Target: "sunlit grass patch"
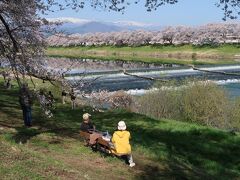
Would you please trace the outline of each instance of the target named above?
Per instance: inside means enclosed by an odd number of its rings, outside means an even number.
[[[138,62],[158,63],[171,64],[216,64],[236,64],[234,55],[239,54],[239,46],[235,45],[222,45],[215,47],[205,46],[201,47],[189,45],[175,46],[168,45],[170,46],[150,46],[128,47],[119,47],[111,46],[91,47],[49,47],[47,50],[47,54],[52,57],[82,58],[87,58],[107,60],[122,60]]]
[[[54,118],[49,119],[42,115],[40,108],[35,104],[33,108],[33,127],[29,128],[23,127],[23,122],[17,100],[17,88],[9,91],[4,90],[0,86],[0,104],[6,108],[0,108],[0,114],[5,114],[8,116],[0,120],[0,174],[2,179],[13,179],[17,177],[24,179],[29,177],[32,179],[89,179],[157,179],[162,176],[165,179],[175,179],[179,178],[196,179],[209,179],[213,178],[222,179],[237,179],[240,175],[239,157],[240,155],[240,136],[237,134],[232,134],[228,132],[195,124],[168,119],[155,119],[142,115],[123,110],[117,110],[101,112],[93,112],[91,108],[78,108],[72,112],[70,104],[62,105],[58,102],[54,114]],[[104,131],[108,130],[112,134],[117,127],[118,121],[123,120],[125,121],[132,137],[131,141],[133,152],[133,156],[136,163],[136,167],[130,169],[123,160],[97,152],[92,151],[92,149],[84,146],[84,142],[79,138],[79,130],[83,112],[89,112],[92,116],[92,120],[95,124],[98,130]],[[15,113],[14,115],[4,111],[8,109]]]

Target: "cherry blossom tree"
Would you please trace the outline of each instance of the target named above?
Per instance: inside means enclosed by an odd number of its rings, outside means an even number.
[[[57,7],[61,10],[67,8],[71,8],[75,10],[79,10],[85,7],[86,4],[90,4],[92,7],[106,10],[124,12],[129,4],[141,2],[138,0],[134,1],[126,0],[79,0],[66,0],[61,3],[56,0],[0,0],[0,59],[9,62],[12,71],[20,87],[25,83],[27,76],[39,78],[44,80],[57,81],[67,84],[64,80],[61,72],[51,72],[45,67],[41,60],[43,59],[45,45],[44,36],[46,32],[51,30],[49,22],[40,15],[45,14],[53,11],[53,7]],[[224,21],[228,18],[236,19],[239,13],[240,0],[218,0],[216,4],[224,10]],[[54,40],[56,45],[70,45],[83,44],[88,45],[101,44],[105,44],[106,42],[93,35],[84,36],[84,41],[79,36],[76,40],[74,36],[72,42],[65,38],[60,40],[65,43],[60,43]],[[151,38],[147,37],[144,39],[129,37],[129,34],[136,35],[135,32],[133,34],[129,33],[124,34],[124,38],[113,42],[108,38],[108,44],[135,44],[140,45],[145,43],[149,43]],[[147,11],[155,10],[160,6],[167,4],[173,4],[178,2],[178,0],[144,0]],[[174,42],[171,39],[175,34],[171,31],[166,34],[168,42],[170,43]]]
[[[80,35],[82,34],[76,34],[68,36],[63,34],[59,34],[52,36],[50,36],[47,40],[50,46],[85,46],[83,45],[92,46],[112,45],[119,46],[129,46],[154,45],[165,45],[163,44],[178,45],[190,44],[197,45],[214,45],[226,43],[240,43],[240,23],[215,23],[213,24],[209,24],[197,27],[178,26],[176,27],[167,27],[160,31],[148,31],[144,30],[132,31],[112,32],[108,33],[91,33]]]

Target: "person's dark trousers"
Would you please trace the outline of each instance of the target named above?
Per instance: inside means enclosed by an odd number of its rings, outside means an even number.
[[[31,126],[32,120],[31,107],[26,106],[22,106],[23,113],[24,125],[27,126]]]

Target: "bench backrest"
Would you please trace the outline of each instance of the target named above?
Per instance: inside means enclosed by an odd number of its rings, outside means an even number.
[[[90,139],[90,133],[82,131],[80,131],[80,136],[86,139]]]
[[[102,138],[98,138],[98,139],[97,143],[103,146],[107,146],[105,147],[110,148],[109,143],[103,139]]]

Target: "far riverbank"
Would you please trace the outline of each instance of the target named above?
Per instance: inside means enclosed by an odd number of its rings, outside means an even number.
[[[108,60],[121,60],[139,62],[153,63],[166,64],[190,64],[207,65],[238,64],[240,60],[240,45],[222,45],[215,47],[197,47],[189,45],[185,45],[183,46],[151,46],[129,47],[101,46],[102,47],[49,47],[47,50],[47,55],[53,57],[81,58],[86,58]]]

